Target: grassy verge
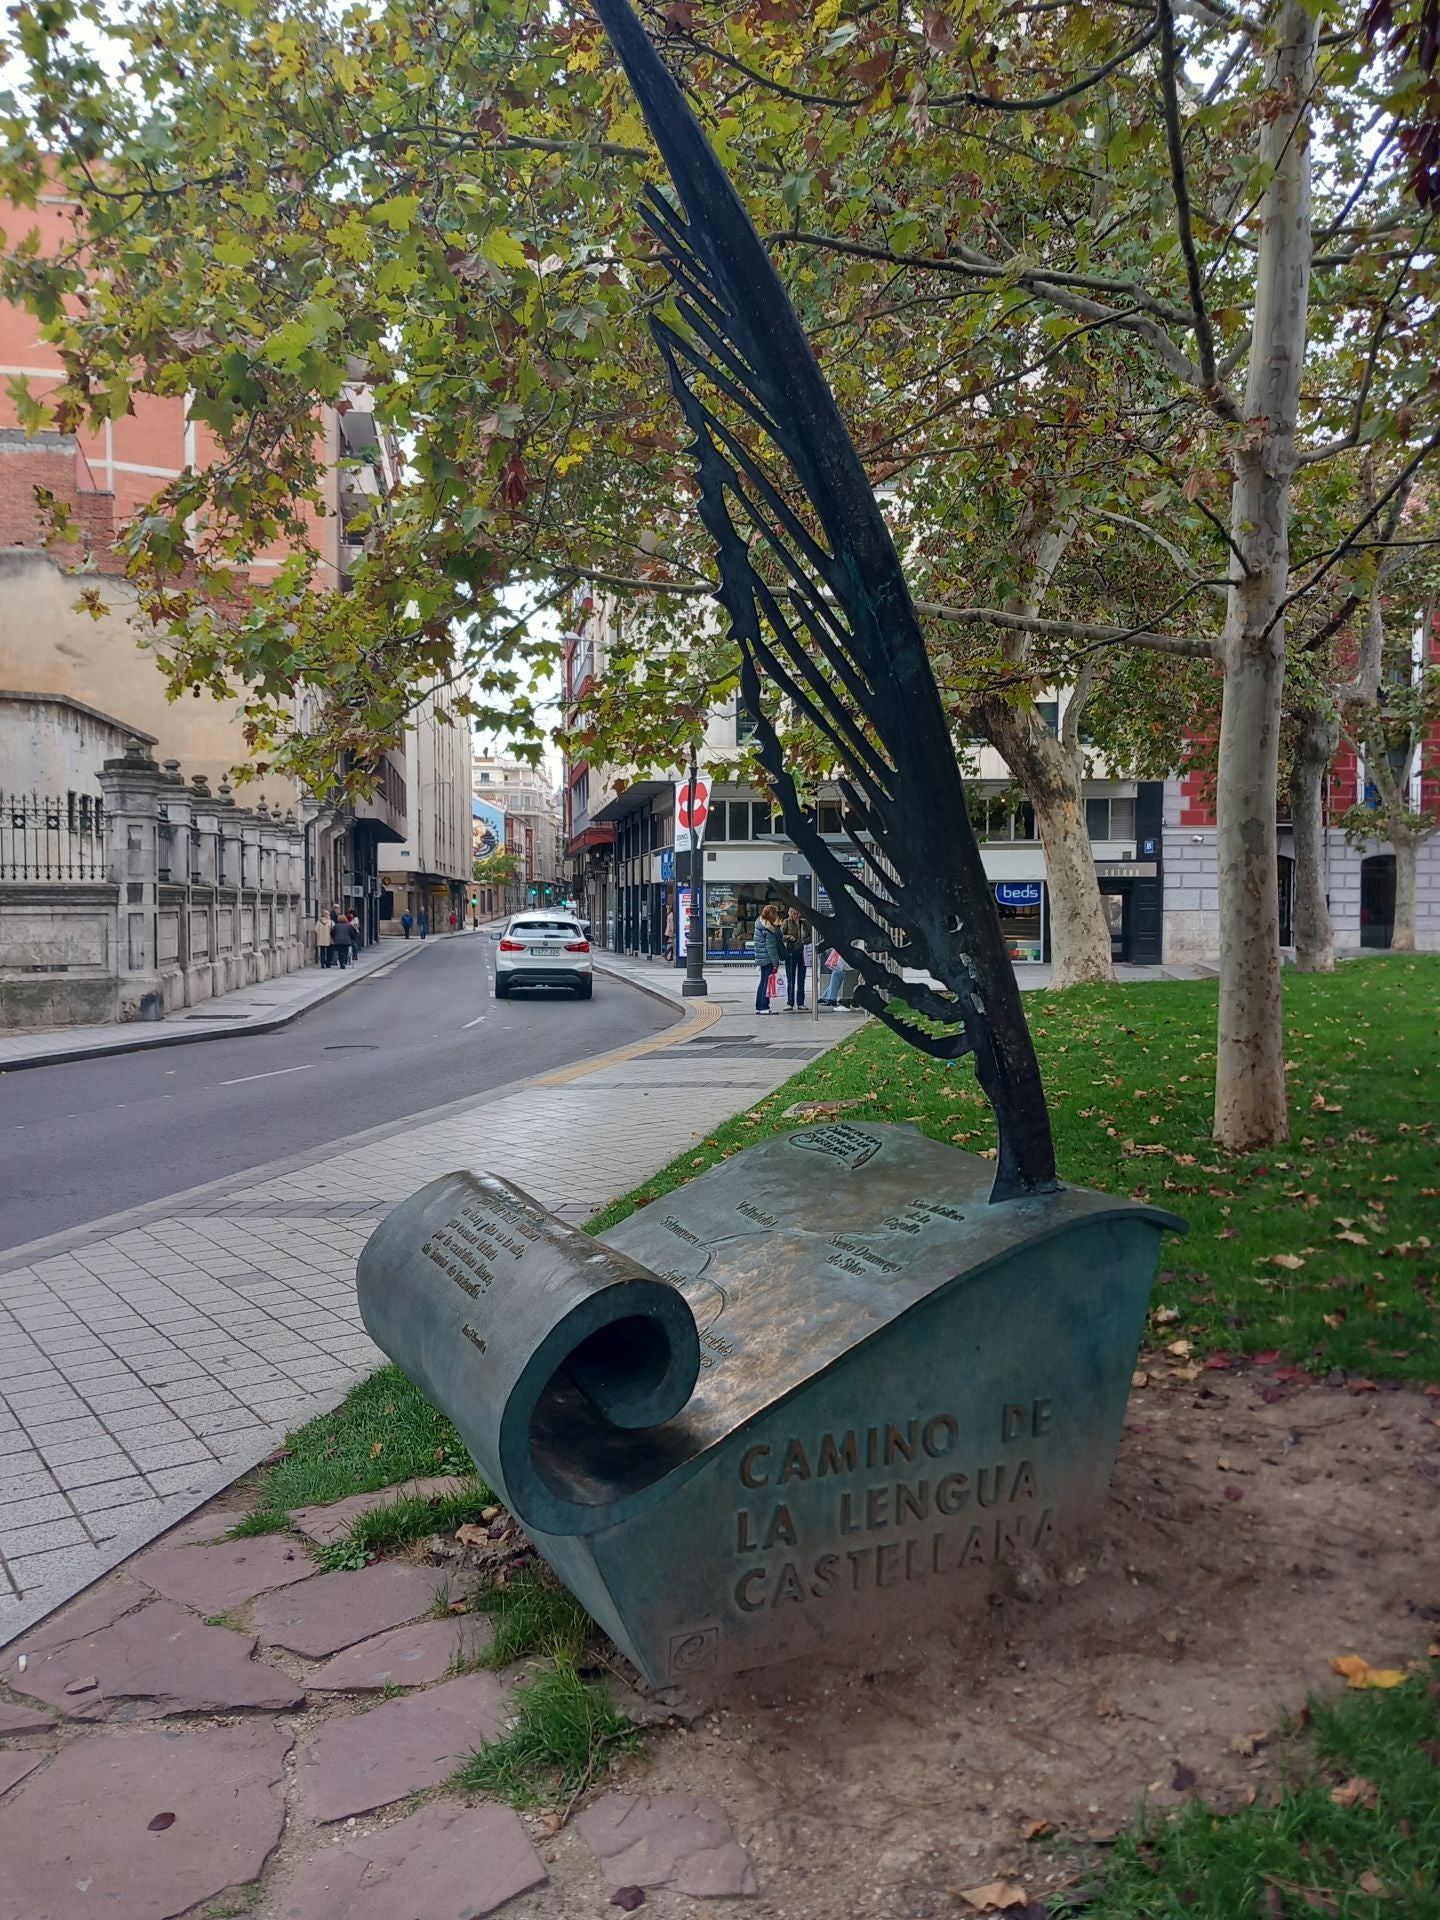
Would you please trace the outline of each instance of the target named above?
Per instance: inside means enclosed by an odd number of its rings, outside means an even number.
[[[1156,1201],[1189,1219],[1189,1238],[1167,1245],[1159,1302],[1181,1315],[1170,1331],[1211,1352],[1279,1350],[1317,1371],[1339,1366],[1363,1376],[1433,1379],[1440,1371],[1436,1332],[1437,1222],[1440,1218],[1439,956],[1392,955],[1344,964],[1333,976],[1286,974],[1286,1056],[1291,1097],[1291,1142],[1281,1149],[1248,1155],[1225,1154],[1210,1141],[1217,1008],[1215,982],[1172,982],[1025,995],[1050,1103],[1062,1175],[1075,1182]],[[993,1122],[968,1061],[947,1068],[925,1058],[871,1022],[748,1113],[734,1118],[590,1223],[597,1232],[757,1140],[804,1122],[780,1117],[796,1101],[847,1102],[845,1120],[913,1121],[929,1136],[982,1153],[994,1146]]]
[[[1122,1838],[1103,1884],[1080,1909],[1092,1920],[1305,1920],[1318,1915],[1337,1920],[1435,1920],[1440,1913],[1440,1709],[1430,1683],[1424,1675],[1388,1692],[1351,1693],[1330,1704],[1313,1703],[1309,1740],[1290,1754],[1291,1774],[1275,1803],[1217,1816],[1197,1803],[1175,1822]],[[1051,1910],[1057,1917],[1068,1909],[1058,1902]]]
[[[572,1666],[578,1661],[590,1636],[598,1630],[578,1601],[549,1574],[526,1571],[480,1593],[473,1604],[490,1618],[494,1637],[482,1660],[484,1665],[498,1670],[530,1655],[539,1655]]]
[[[572,1664],[563,1661],[524,1684],[516,1693],[517,1722],[504,1739],[475,1751],[449,1783],[456,1789],[492,1794],[520,1807],[566,1804],[595,1780],[614,1754],[636,1744],[638,1733],[614,1707],[605,1685],[585,1681]]]
[[[434,1410],[396,1367],[388,1365],[352,1390],[335,1411],[311,1421],[288,1437],[282,1458],[256,1476],[254,1510],[232,1530],[237,1536],[282,1529],[296,1507],[333,1501],[352,1494],[377,1490],[415,1478],[448,1475],[475,1475],[474,1463],[452,1422]],[[439,1521],[423,1530],[438,1531]]]
[[[477,1522],[494,1497],[479,1479],[471,1478],[458,1491],[429,1498],[422,1495],[407,1495],[361,1514],[342,1538],[316,1550],[316,1557],[326,1569],[357,1569],[381,1553],[434,1534],[452,1535],[460,1525]]]

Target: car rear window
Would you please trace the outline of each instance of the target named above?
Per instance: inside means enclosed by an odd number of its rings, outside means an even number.
[[[579,937],[580,929],[574,921],[566,920],[527,920],[513,923],[509,931],[514,935],[553,934]]]

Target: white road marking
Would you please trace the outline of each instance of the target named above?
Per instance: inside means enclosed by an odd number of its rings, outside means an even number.
[[[293,1066],[248,1076],[243,1076],[218,1083],[223,1087],[300,1071],[309,1070],[314,1063],[306,1063],[305,1065]]]
[[[488,1016],[483,1014],[464,1024],[463,1030],[467,1030],[481,1024]]]

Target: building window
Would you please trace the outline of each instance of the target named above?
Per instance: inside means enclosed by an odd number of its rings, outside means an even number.
[[[1135,797],[1092,797],[1085,800],[1087,834],[1092,841],[1113,842],[1132,842],[1135,837]]]
[[[753,717],[746,709],[737,690],[735,702],[735,724],[737,744],[746,744],[755,737],[756,723]]]
[[[816,812],[817,831],[823,836],[838,836],[843,832],[842,811],[838,802],[821,802],[817,805]]]
[[[986,843],[1033,843],[1037,837],[1033,807],[1027,802],[1002,793],[977,793],[972,789],[967,796],[968,810],[978,839]]]
[[[1058,735],[1059,706],[1058,701],[1040,701],[1035,703],[1037,715],[1052,735]]]
[[[775,830],[772,817],[772,810],[770,802],[752,802],[752,835],[756,840],[771,837]]]

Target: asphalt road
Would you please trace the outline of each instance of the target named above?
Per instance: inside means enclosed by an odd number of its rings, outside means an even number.
[[[661,1030],[679,1015],[620,980],[597,976],[593,1000],[537,989],[498,1002],[493,995],[494,943],[483,934],[438,940],[419,955],[363,981],[277,1032],[40,1067],[0,1076],[0,1247],[14,1246],[240,1170],[275,1160],[629,1043]]]

